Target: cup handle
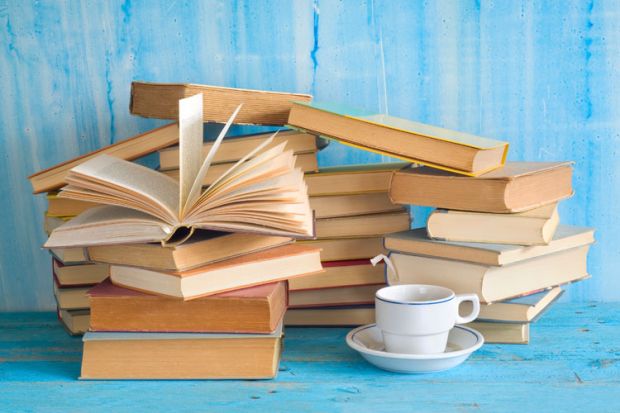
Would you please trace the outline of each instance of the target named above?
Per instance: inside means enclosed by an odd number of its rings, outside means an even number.
[[[479,314],[480,309],[480,305],[479,298],[477,294],[460,294],[455,297],[457,306],[457,311],[456,324],[465,324],[471,322],[477,318]],[[462,318],[458,312],[459,305],[465,301],[471,301],[473,305],[472,312],[468,315]]]

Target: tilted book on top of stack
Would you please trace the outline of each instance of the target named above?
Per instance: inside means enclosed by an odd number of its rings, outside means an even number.
[[[182,242],[190,237],[195,229],[253,233],[311,239],[314,235],[314,223],[302,171],[293,167],[296,158],[291,151],[284,151],[284,143],[263,152],[270,139],[255,148],[222,175],[206,190],[202,190],[202,181],[223,138],[240,108],[232,116],[221,132],[206,158],[202,159],[202,95],[197,95],[179,101],[181,117],[179,123],[180,149],[180,182],[148,168],[106,155],[94,158],[70,170],[66,180],[69,185],[62,189],[58,196],[109,205],[89,209],[53,231],[45,247],[65,247],[154,242],[165,244]]]
[[[295,102],[291,109],[288,121],[290,127],[338,140],[339,142],[362,149],[383,154],[410,162],[417,163],[465,175],[476,176],[504,165],[509,143],[415,122],[382,114],[370,114],[333,104],[320,103]]]
[[[225,123],[231,112],[241,103],[243,107],[239,114],[235,123],[242,124],[273,125],[285,125],[293,101],[310,101],[313,96],[305,94],[244,89],[186,83],[154,83],[134,81],[131,86],[130,112],[135,115],[161,119],[177,119],[179,115],[178,100],[199,94],[204,98],[203,112],[201,118],[206,122],[216,122]]]

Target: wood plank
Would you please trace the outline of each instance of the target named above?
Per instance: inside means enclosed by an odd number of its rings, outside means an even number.
[[[531,345],[486,345],[461,366],[447,372],[415,376],[389,373],[374,368],[346,346],[344,338],[349,329],[337,328],[290,328],[286,329],[285,350],[277,379],[261,381],[163,381],[143,382],[121,381],[78,381],[81,341],[66,335],[52,313],[0,313],[0,406],[9,411],[37,410],[74,411],[86,408],[90,411],[127,411],[142,409],[185,411],[223,409],[227,411],[281,411],[285,405],[288,411],[354,411],[358,412],[407,411],[443,412],[448,411],[619,411],[620,357],[616,338],[620,336],[619,303],[611,304],[558,304],[533,326]]]

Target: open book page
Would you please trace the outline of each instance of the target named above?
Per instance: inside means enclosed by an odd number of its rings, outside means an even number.
[[[287,151],[283,153],[285,143],[276,146],[244,163],[240,161],[227,171],[219,178],[204,192],[191,210],[190,215],[194,215],[198,211],[208,208],[211,203],[223,194],[265,179],[291,172],[295,164],[295,158],[291,151]]]
[[[158,172],[134,163],[106,155],[100,155],[72,169],[66,179],[69,184],[77,186],[81,188],[115,197],[122,193],[122,198],[150,205],[162,211],[156,216],[171,224],[177,224],[178,220],[177,199],[178,201],[179,186],[177,182],[171,178]],[[138,208],[134,202],[130,207],[147,212],[142,208]],[[75,199],[81,199],[76,196],[71,197]],[[63,197],[63,191],[58,196]]]
[[[251,159],[256,162],[253,158],[265,148],[271,144],[278,132],[277,131],[266,140],[244,156],[212,183],[206,191],[200,197],[201,200],[206,197],[212,192],[223,185],[231,178],[241,173],[253,163],[245,162]],[[198,183],[202,186],[204,181]]]
[[[206,204],[192,216],[192,225],[198,228],[215,229],[227,228],[231,230],[254,232],[266,232],[279,235],[290,234],[311,236],[313,232],[313,218],[307,195],[307,189],[303,180],[303,172],[297,168],[289,173],[254,183],[250,185],[227,193],[219,199]]]
[[[102,206],[89,209],[73,219],[54,230],[45,244],[45,248],[56,248],[135,243],[160,242],[168,237],[174,231],[174,227],[143,212],[116,206]]]
[[[222,142],[232,123],[242,106],[243,105],[239,105],[229,119],[215,141],[203,162],[193,181],[190,192],[181,210],[180,217],[182,219],[196,202],[199,198],[202,190],[202,184],[210,166]],[[202,144],[202,131],[201,133],[200,140]],[[203,122],[201,118],[199,122]]]
[[[190,194],[192,186],[200,170],[202,157],[203,129],[203,94],[198,94],[187,98],[179,100],[179,169],[180,173],[178,199],[178,215],[181,220],[184,209]]]
[[[106,188],[106,193],[99,192],[72,185],[68,185],[62,188],[62,197],[65,198],[91,202],[101,204],[119,206],[145,212],[166,222],[168,221],[168,216],[162,212],[162,208],[157,205],[143,202],[133,197],[129,197],[122,191],[111,188]],[[98,189],[102,186],[97,185]]]

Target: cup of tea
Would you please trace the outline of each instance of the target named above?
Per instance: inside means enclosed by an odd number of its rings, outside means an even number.
[[[461,294],[457,295],[451,290],[442,286],[415,284],[389,286],[376,291],[375,301],[376,323],[378,328],[382,331],[386,352],[406,354],[430,354],[445,352],[449,332],[455,325],[468,323],[477,318],[480,308],[479,297],[475,294]],[[459,315],[459,305],[466,300],[472,303],[471,313],[464,316]]]

